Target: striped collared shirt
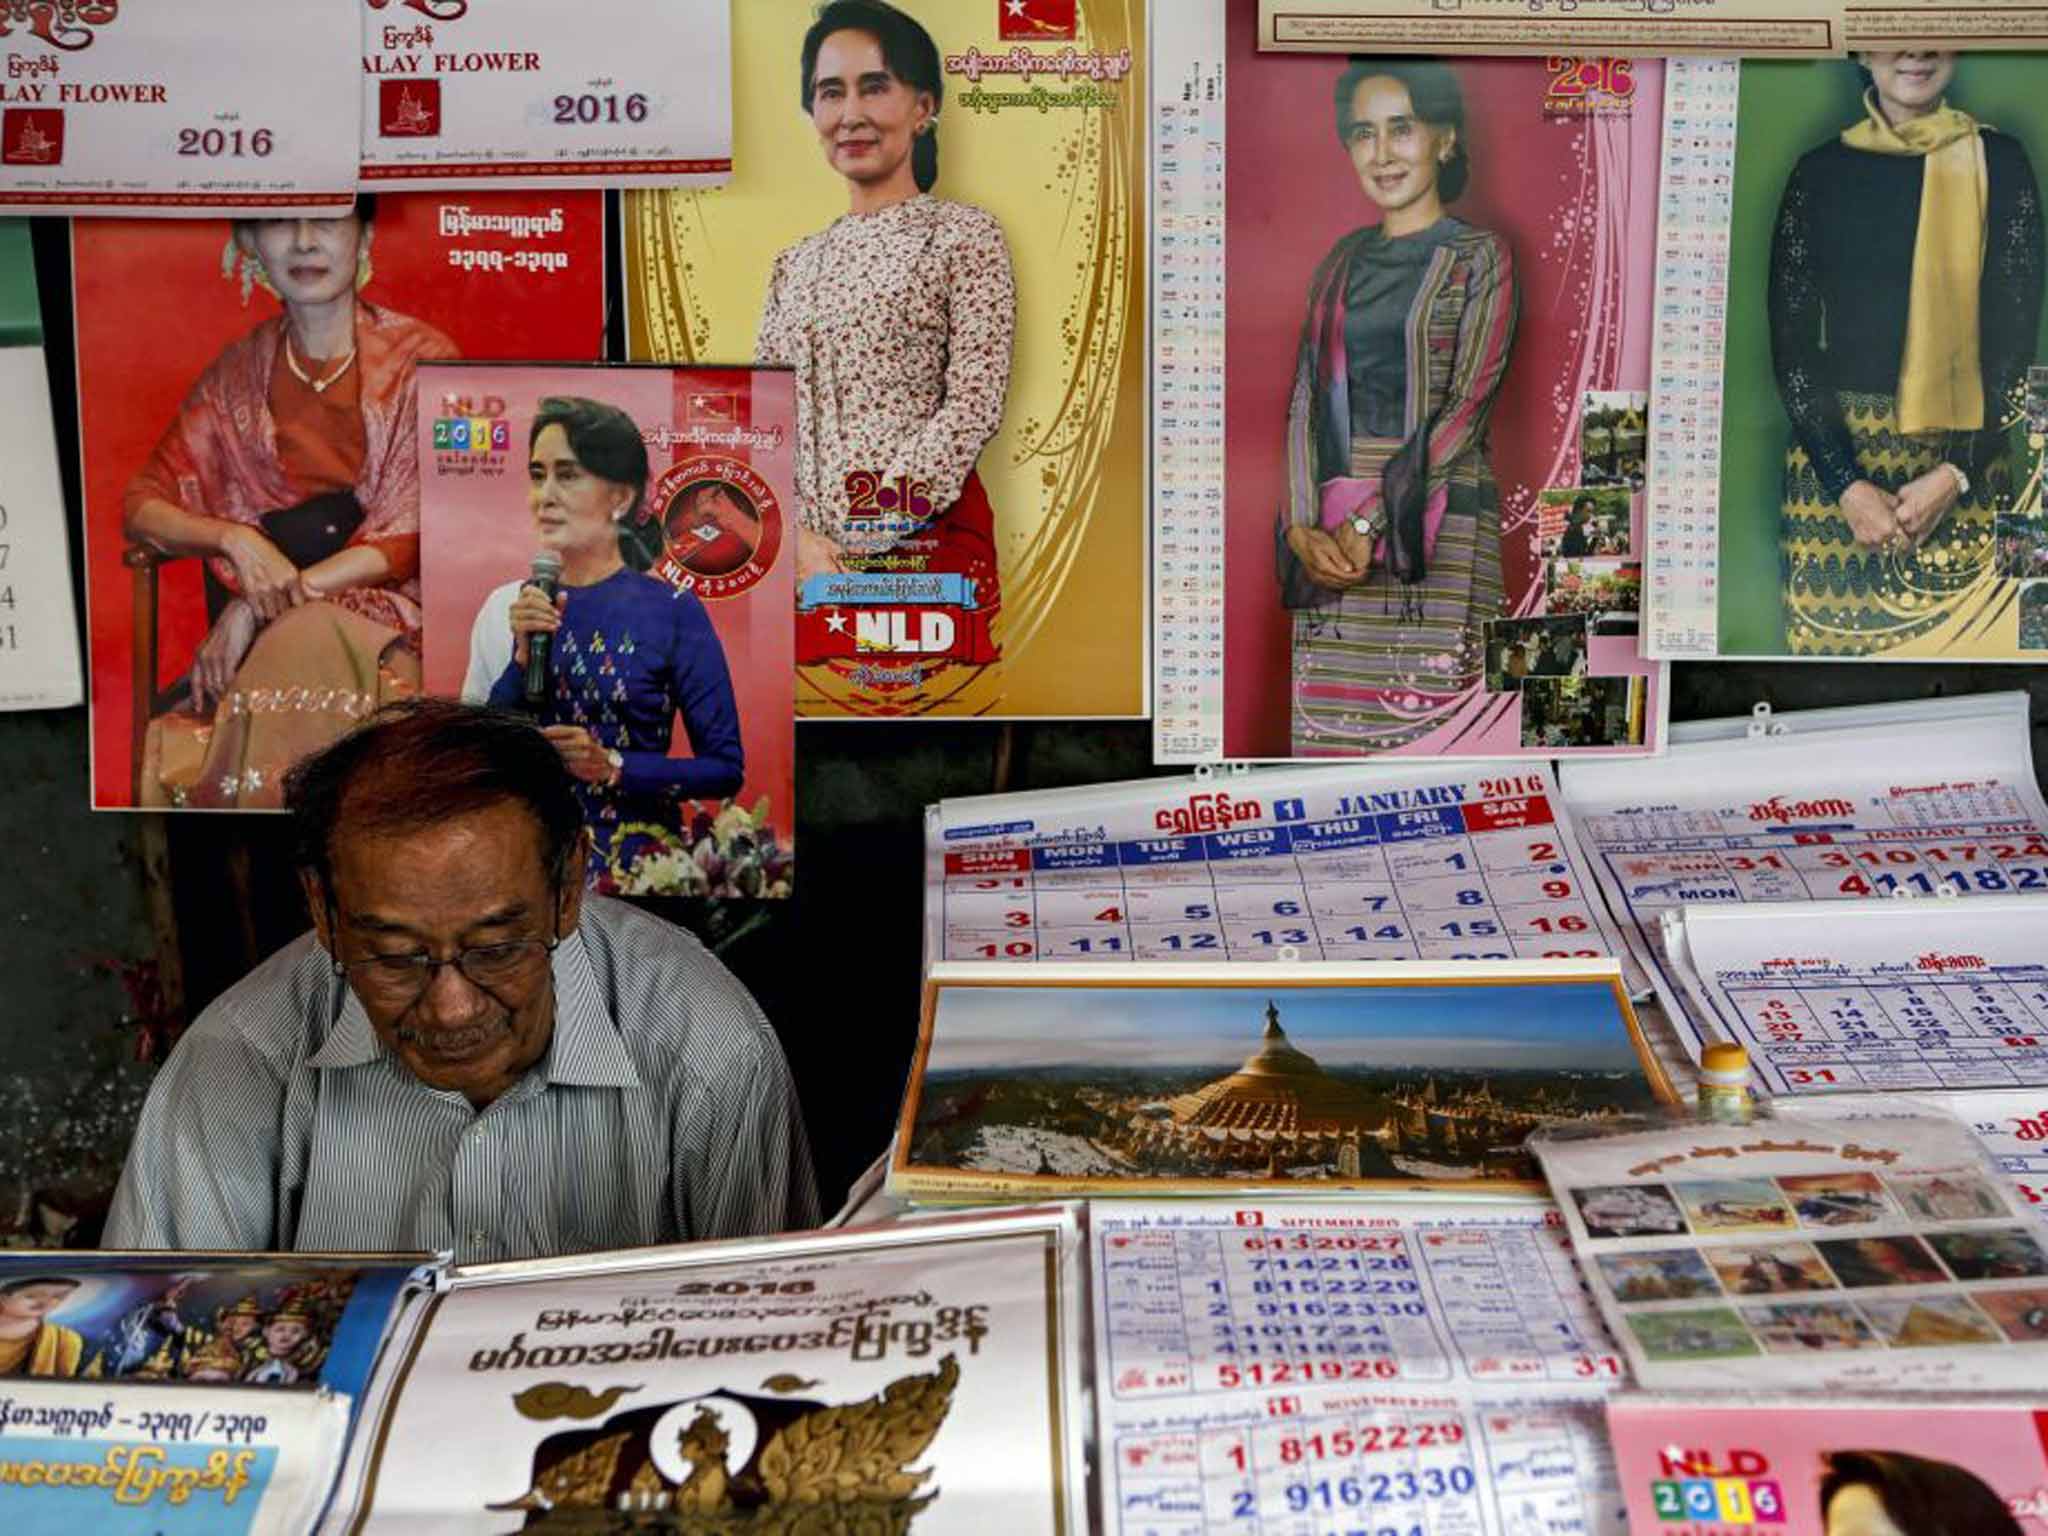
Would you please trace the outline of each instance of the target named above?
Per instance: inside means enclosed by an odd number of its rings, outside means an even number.
[[[556,1017],[550,1049],[510,1090],[478,1112],[461,1093],[428,1088],[380,1044],[358,1000],[310,933],[282,949],[213,1003],[179,1042],[149,1095],[106,1226],[107,1247],[246,1250],[451,1251],[464,1263],[809,1228],[818,1222],[817,1192],[799,1106],[779,1043],[749,994],[691,934],[618,902],[588,897],[578,930],[553,953]]]

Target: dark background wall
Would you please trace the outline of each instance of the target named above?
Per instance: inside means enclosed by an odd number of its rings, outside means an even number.
[[[92,813],[87,808],[85,711],[0,713],[0,1243],[92,1242],[155,1058],[181,1023],[305,924],[279,817]],[[1153,774],[1148,724],[1129,723],[811,723],[798,725],[797,835],[802,851],[795,900],[785,903],[645,903],[700,932],[754,992],[781,1036],[803,1097],[828,1206],[887,1143],[916,1031],[921,954],[922,807],[945,796],[1077,785]],[[2036,763],[2048,762],[2048,674],[2036,666],[1700,664],[1673,667],[1673,719],[1741,713],[1761,699],[1781,710],[2011,688],[2031,691]],[[62,223],[38,220],[35,235],[77,582],[80,536],[67,260]]]

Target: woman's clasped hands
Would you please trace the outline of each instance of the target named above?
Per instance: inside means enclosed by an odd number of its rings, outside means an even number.
[[[1960,498],[1960,480],[1946,464],[1941,464],[1906,484],[1895,495],[1867,480],[1857,480],[1843,492],[1839,504],[1856,543],[1865,548],[1900,554],[1917,547],[1937,529]]]

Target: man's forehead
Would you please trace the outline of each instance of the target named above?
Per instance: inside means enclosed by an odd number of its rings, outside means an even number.
[[[335,900],[346,914],[376,914],[406,920],[474,921],[512,905],[529,905],[545,897],[550,887],[540,825],[521,803],[509,800],[428,822],[385,825],[353,823],[345,803],[329,843]]]

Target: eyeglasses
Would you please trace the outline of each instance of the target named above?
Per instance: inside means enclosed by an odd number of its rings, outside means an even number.
[[[531,978],[558,946],[559,941],[531,938],[463,948],[444,961],[424,952],[371,956],[334,963],[334,974],[347,976],[358,990],[387,1001],[408,1001],[424,993],[441,967],[452,965],[476,987],[489,993]]]

